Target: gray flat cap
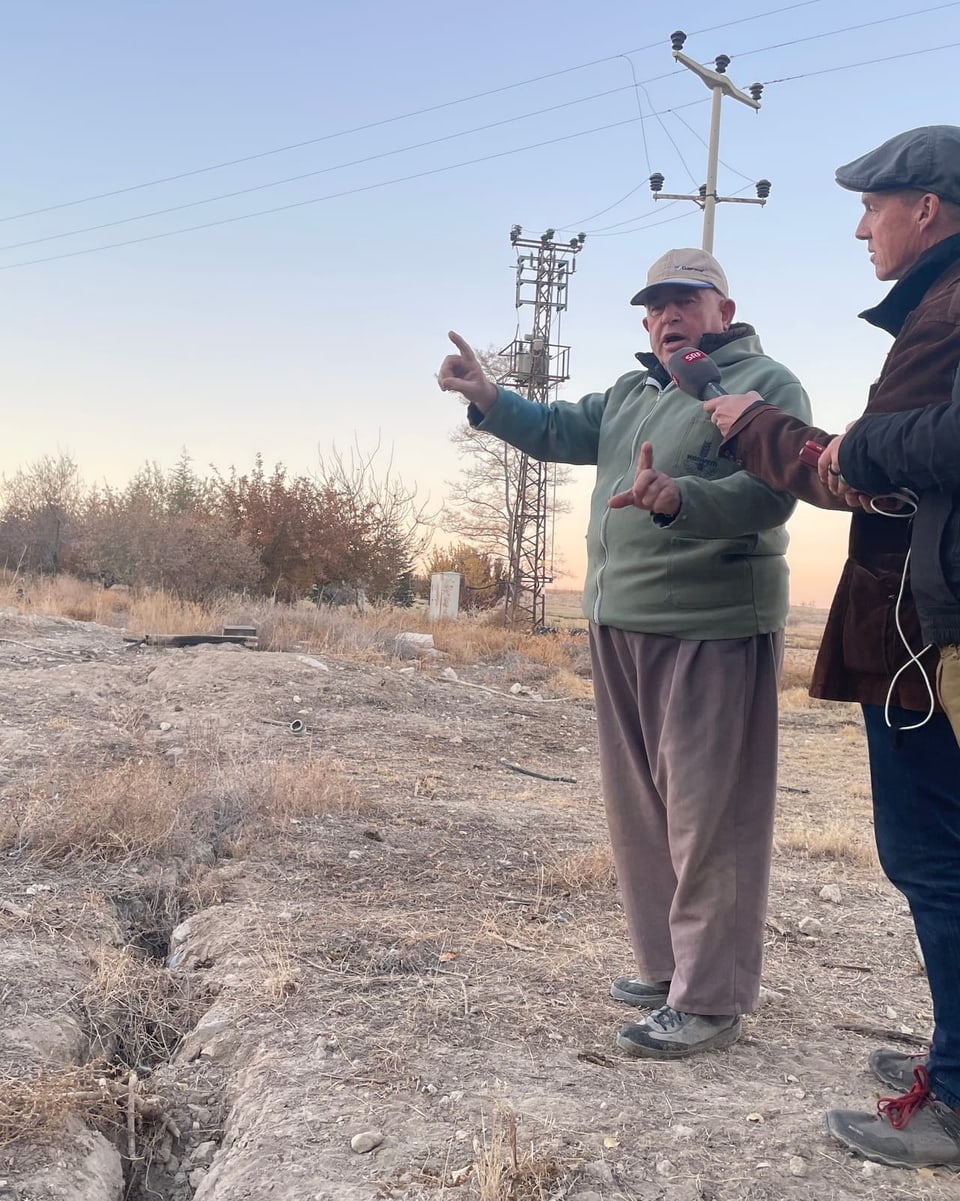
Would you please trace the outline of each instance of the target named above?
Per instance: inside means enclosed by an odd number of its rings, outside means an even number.
[[[900,189],[913,189],[934,194],[960,205],[960,125],[930,125],[896,135],[874,150],[837,169],[836,182],[842,187],[857,192],[875,192]]]

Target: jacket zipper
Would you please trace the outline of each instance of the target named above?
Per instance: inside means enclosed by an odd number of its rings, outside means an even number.
[[[596,596],[593,613],[594,624],[600,625],[600,611],[602,596],[602,577],[607,561],[607,544],[605,538],[606,525],[611,511],[608,509],[600,521],[598,534],[602,553],[602,560],[596,571]],[[649,411],[638,423],[632,444],[630,458],[627,471],[633,473],[638,455],[638,447],[644,427],[654,413],[662,396],[663,386],[655,379],[648,377],[643,387],[653,386],[656,390],[657,395]],[[609,495],[612,496],[623,489],[622,484],[627,473],[623,473],[612,487]]]

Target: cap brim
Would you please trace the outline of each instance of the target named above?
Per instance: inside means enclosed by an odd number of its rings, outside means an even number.
[[[639,305],[646,304],[651,295],[661,287],[674,285],[700,289],[711,289],[716,290],[712,284],[704,281],[695,281],[688,278],[681,279],[667,279],[659,281],[655,284],[648,286],[636,294],[629,303],[633,305]]]

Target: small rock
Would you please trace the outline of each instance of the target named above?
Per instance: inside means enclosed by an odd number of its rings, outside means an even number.
[[[898,1020],[898,1014],[895,1008],[891,1006],[887,1006],[885,1010],[885,1014],[887,1019],[893,1021]]]
[[[356,850],[352,850],[348,852],[348,858],[352,860],[358,860],[362,858],[362,852]]]
[[[597,1160],[585,1165],[582,1174],[585,1181],[596,1184],[605,1185],[612,1185],[614,1181],[614,1176],[612,1168],[606,1160]]]
[[[824,901],[835,904],[840,904],[842,900],[842,895],[839,886],[835,884],[827,884],[819,892],[819,898]]]
[[[678,1124],[670,1128],[672,1134],[678,1139],[687,1139],[693,1137],[695,1133],[694,1128],[682,1124]]]
[[[823,924],[819,919],[809,916],[804,916],[798,923],[798,928],[801,932],[811,936],[815,936],[821,934],[823,929]]]
[[[202,1184],[206,1175],[206,1170],[198,1168],[189,1173],[188,1180],[190,1187],[196,1191]]]
[[[357,1134],[352,1137],[350,1144],[353,1151],[358,1154],[365,1154],[371,1152],[383,1143],[384,1136],[382,1132],[375,1130],[369,1130]]]
[[[746,1115],[746,1121],[757,1124],[763,1124],[765,1120],[762,1114],[758,1112],[753,1112]]]
[[[451,667],[446,667],[440,674],[440,678],[450,682],[457,682],[459,678],[455,670]]]
[[[792,1156],[789,1161],[788,1166],[789,1175],[796,1177],[805,1177],[808,1172],[808,1167],[806,1162],[801,1156]]]
[[[191,1157],[195,1165],[208,1165],[212,1160],[217,1148],[216,1143],[208,1140],[199,1144],[193,1152]]]
[[[409,632],[403,632],[395,636],[394,645],[394,653],[398,658],[407,660],[417,658],[438,658],[438,653],[434,646],[434,639],[432,634]]]
[[[172,727],[172,723],[165,721],[159,722],[159,729],[161,732],[165,732],[169,731]]]
[[[329,672],[329,667],[321,661],[313,657],[305,655],[297,655],[298,661],[310,667],[320,670]]]
[[[671,1161],[664,1159],[656,1161],[656,1170],[659,1175],[665,1176],[669,1176],[673,1174],[675,1169]]]
[[[865,1178],[872,1178],[880,1174],[882,1170],[881,1166],[871,1161],[865,1161],[860,1172]]]
[[[765,986],[761,986],[759,992],[759,1005],[776,1004],[782,1002],[785,998],[783,993]]]

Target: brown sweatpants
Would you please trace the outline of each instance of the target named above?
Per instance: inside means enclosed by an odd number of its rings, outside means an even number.
[[[711,1015],[751,1013],[758,1000],[776,790],[779,670],[782,658],[783,631],[742,639],[697,642],[591,625],[590,635],[604,796],[613,852],[629,934],[644,981],[672,980],[668,1003],[679,1011]]]

